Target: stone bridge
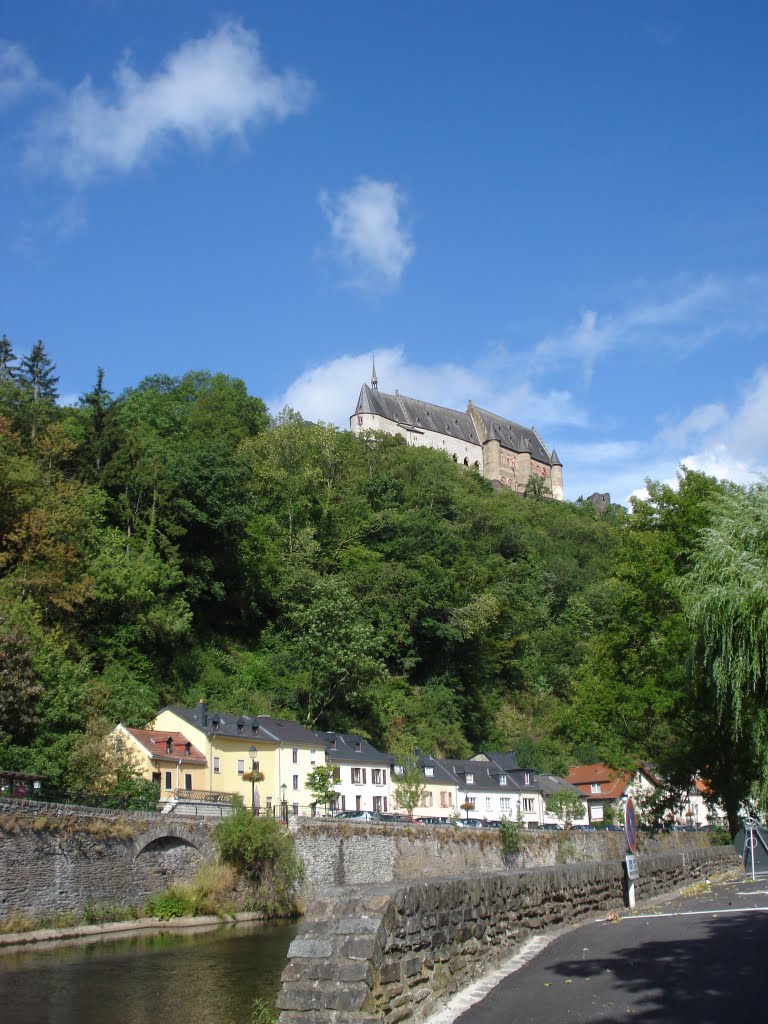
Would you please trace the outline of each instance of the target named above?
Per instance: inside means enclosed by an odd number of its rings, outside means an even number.
[[[0,801],[0,922],[16,914],[31,918],[51,917],[63,913],[81,914],[86,903],[142,906],[147,898],[177,881],[188,880],[200,863],[215,860],[218,852],[211,825],[205,820],[171,820],[157,813],[127,812],[5,799]]]

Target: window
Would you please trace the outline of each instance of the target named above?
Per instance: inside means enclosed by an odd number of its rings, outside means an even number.
[[[237,773],[241,775],[244,773],[245,769],[244,759],[238,759],[237,764]]]
[[[440,806],[445,808],[449,808],[453,806],[453,795],[452,791],[441,791],[441,795]]]
[[[503,786],[507,785],[507,777],[504,773],[499,776],[499,784]]]
[[[292,753],[292,763],[297,764],[298,762],[298,750],[293,748]]]
[[[243,734],[244,729],[244,725],[242,723],[238,723],[238,734]]]
[[[152,772],[152,783],[160,787],[161,783],[161,774],[158,770],[158,772]]]
[[[330,742],[330,749],[335,751],[337,747],[337,743],[336,739],[331,739]]]
[[[310,754],[310,762],[313,767],[316,763],[316,751],[311,749]]]
[[[216,756],[213,759],[213,769],[214,773],[220,773],[220,757]]]
[[[165,789],[170,791],[173,787],[172,782],[172,771],[165,771]]]
[[[298,816],[299,812],[299,804],[297,803],[293,803],[292,806],[292,812],[294,816]]]
[[[292,780],[292,786],[293,790],[298,790],[299,788],[299,776],[297,775],[293,775]]]
[[[474,776],[473,773],[466,773],[466,784],[469,785],[473,784],[474,780]]]
[[[257,724],[253,724],[251,728],[252,734],[252,735],[256,735],[258,730],[258,726]]]
[[[362,780],[362,769],[359,767],[353,767],[351,770],[351,780],[353,784],[361,784]]]
[[[191,773],[185,773],[185,790],[189,792],[192,790],[192,777]]]
[[[355,752],[361,752],[361,742],[356,740],[355,745]]]
[[[169,737],[166,741],[166,754],[173,754],[173,740]]]
[[[394,769],[394,774],[398,775],[402,775],[403,773],[403,767],[398,765],[395,765],[393,771]]]
[[[486,810],[491,810],[492,808],[492,798],[487,796],[486,799],[485,804]]]
[[[373,812],[381,813],[383,809],[382,806],[382,796],[373,796]]]
[[[191,743],[187,742],[184,749],[186,757],[191,755]]]
[[[214,731],[218,731],[220,723],[219,718],[215,717],[212,722],[212,726]]]
[[[601,791],[601,784],[599,783],[592,783],[590,789],[591,789],[591,793],[600,793]]]
[[[386,769],[382,769],[382,784],[386,786],[387,780],[387,776]]]
[[[500,809],[501,813],[509,812],[511,809],[511,797],[500,797]]]
[[[433,767],[425,767],[424,769],[424,773],[426,777],[433,777],[434,775],[434,771]]]
[[[381,769],[372,769],[372,784],[377,785],[382,785],[382,773]]]
[[[268,811],[272,809],[272,797],[268,796],[266,800],[266,807]]]
[[[530,772],[526,771],[524,774],[524,784],[528,785],[529,783],[530,785],[531,779]]]
[[[433,795],[431,791],[425,791],[422,796],[419,806],[424,808],[428,808],[433,806]]]
[[[333,766],[333,781],[337,783],[341,782],[341,775],[340,766]]]
[[[523,798],[522,802],[523,806],[523,811],[527,813],[532,813],[534,810],[534,798]]]

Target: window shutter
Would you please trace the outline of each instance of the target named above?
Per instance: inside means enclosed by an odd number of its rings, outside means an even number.
[[[366,782],[366,768],[362,768],[362,779],[364,785]]]

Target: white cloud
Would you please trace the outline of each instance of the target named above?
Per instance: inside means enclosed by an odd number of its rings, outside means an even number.
[[[568,391],[537,392],[524,381],[512,389],[497,386],[498,378],[489,373],[481,360],[467,365],[446,362],[427,366],[410,361],[402,346],[375,351],[376,368],[382,391],[393,393],[396,389],[404,394],[451,408],[465,409],[470,397],[476,405],[490,409],[526,425],[536,424],[542,431],[560,425],[585,425],[585,413],[576,406]],[[331,422],[347,428],[362,384],[371,378],[371,353],[345,355],[307,370],[291,383],[283,394],[268,403],[274,414],[287,404],[297,410],[307,419]],[[548,443],[557,446],[556,439],[544,438]]]
[[[397,285],[414,252],[414,247],[409,233],[400,220],[405,198],[395,183],[360,178],[354,186],[333,196],[326,192],[320,194],[320,204],[328,220],[336,254],[350,275],[350,283],[356,287],[375,290],[387,290]]]
[[[684,355],[716,338],[728,338],[730,342],[745,337],[754,337],[768,328],[768,276],[750,275],[739,279],[709,277],[681,288],[664,300],[639,303],[620,313],[600,314],[591,308],[583,312],[579,320],[558,334],[545,337],[536,345],[532,354],[532,371],[546,372],[553,364],[580,363],[586,382],[591,379],[596,362],[613,350],[634,347],[672,350],[676,356]]]
[[[36,65],[20,45],[12,43],[7,40],[0,39],[0,108],[12,104],[26,95],[47,88],[46,84],[39,74]]]
[[[294,73],[274,74],[263,61],[257,36],[231,20],[203,38],[187,41],[166,57],[160,70],[144,78],[124,59],[116,70],[112,98],[99,94],[87,77],[65,99],[62,106],[39,122],[25,154],[29,163],[41,169],[56,169],[68,180],[83,183],[101,171],[129,172],[174,138],[204,148],[220,137],[236,136],[271,119],[280,121],[304,109],[313,90],[310,82]]]

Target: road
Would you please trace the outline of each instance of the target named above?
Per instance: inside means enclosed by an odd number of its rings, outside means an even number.
[[[562,1022],[613,1024],[630,1021],[634,1024],[665,1022],[680,1024],[744,1024],[765,1019],[768,1014],[768,879],[743,878],[711,885],[701,892],[669,898],[633,912],[623,912],[618,919],[569,928],[550,941],[548,936],[533,940],[532,947],[484,997],[467,1009],[472,993],[459,994],[446,1009],[430,1018],[430,1024],[555,1024]]]

